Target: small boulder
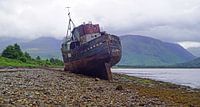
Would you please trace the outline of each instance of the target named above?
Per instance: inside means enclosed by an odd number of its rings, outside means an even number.
[[[147,104],[141,103],[139,103],[139,106],[145,106]]]
[[[119,84],[116,88],[116,90],[123,90],[123,87],[120,85]]]
[[[100,79],[99,78],[95,78],[95,81],[100,81]]]

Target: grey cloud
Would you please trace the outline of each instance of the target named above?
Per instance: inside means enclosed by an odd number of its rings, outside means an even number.
[[[130,34],[137,34],[149,36],[167,41],[175,42],[186,41],[200,41],[200,12],[200,0],[134,0],[80,0],[33,0],[0,0],[0,36],[8,36],[27,37],[32,38],[42,36],[53,36],[59,38],[65,37],[66,29],[66,17],[67,15],[65,7],[71,6],[72,17],[76,25],[83,23],[81,22],[93,21],[94,23],[98,23],[108,32],[113,33],[117,35]]]

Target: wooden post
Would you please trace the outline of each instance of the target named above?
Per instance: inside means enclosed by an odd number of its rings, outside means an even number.
[[[112,79],[112,75],[111,68],[109,63],[105,63],[105,68],[107,75],[107,79],[110,81],[114,80]]]

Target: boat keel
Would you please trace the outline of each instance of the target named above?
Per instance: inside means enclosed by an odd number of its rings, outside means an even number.
[[[87,71],[81,72],[83,71],[79,72],[79,73],[90,76],[97,78],[103,79],[106,80],[112,81],[112,80],[111,65],[108,63],[104,63],[100,64],[97,64],[99,65],[94,68]]]
[[[70,68],[69,66],[65,66],[64,71],[69,72],[80,74],[87,75],[87,76],[91,76],[93,77],[102,79],[112,81],[112,76],[111,67],[110,63],[100,63],[102,64],[98,64],[98,66],[86,69],[68,69]]]
[[[96,76],[94,77],[98,77],[98,78],[107,80],[112,81],[112,76],[111,67],[109,63],[105,63],[100,66],[102,67],[97,67],[96,69],[97,73],[96,71]]]

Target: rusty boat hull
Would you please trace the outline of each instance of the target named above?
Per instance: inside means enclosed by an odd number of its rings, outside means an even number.
[[[64,63],[65,66],[64,71],[70,72],[87,75],[90,76],[108,80],[112,80],[112,74],[110,68],[119,62],[121,58],[122,50],[120,40],[118,36],[107,34],[101,34],[101,36],[89,42],[84,44],[79,47],[72,50],[66,50],[62,48],[62,52]]]

